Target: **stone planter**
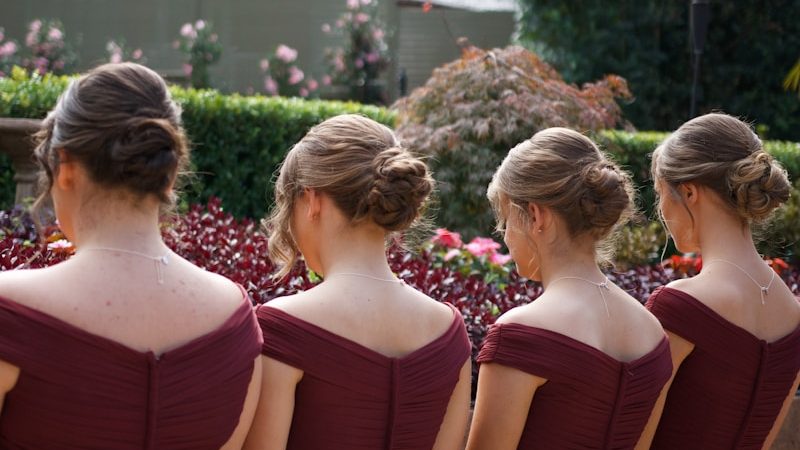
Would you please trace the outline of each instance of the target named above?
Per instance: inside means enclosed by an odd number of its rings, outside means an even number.
[[[26,119],[0,118],[0,152],[9,155],[15,175],[16,189],[15,203],[20,204],[27,198],[35,197],[37,193],[38,168],[33,159],[33,150],[34,146],[31,137],[40,128],[41,120]]]
[[[793,450],[800,449],[800,395],[796,395],[793,400],[791,406],[780,431],[773,444],[770,450]]]

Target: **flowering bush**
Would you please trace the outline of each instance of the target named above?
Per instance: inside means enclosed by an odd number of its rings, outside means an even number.
[[[347,12],[341,15],[334,25],[324,24],[321,29],[327,34],[343,38],[343,46],[326,49],[326,60],[330,74],[323,79],[323,84],[340,84],[350,88],[352,98],[364,103],[375,103],[383,101],[382,94],[374,83],[389,66],[389,54],[386,39],[386,27],[377,16],[378,7],[377,0],[347,0]]]
[[[509,260],[492,261],[492,255],[498,255],[499,244],[490,239],[481,238],[464,245],[459,234],[440,229],[433,238],[413,254],[395,247],[387,251],[391,269],[408,284],[435,299],[452,304],[462,312],[475,356],[489,326],[505,311],[533,300],[542,293],[541,285],[522,278],[513,270]],[[223,210],[219,199],[213,199],[205,206],[193,205],[187,213],[165,221],[162,230],[165,241],[174,251],[193,263],[210,271],[223,275],[244,286],[255,303],[264,303],[274,298],[310,289],[318,280],[310,276],[301,261],[285,278],[278,280],[271,278],[276,268],[268,258],[267,238],[252,220],[237,220]],[[72,252],[72,247],[54,226],[45,230],[46,244],[35,243],[37,235],[29,216],[20,208],[7,212],[0,211],[0,271],[29,267],[44,267],[64,261]],[[654,289],[674,279],[695,274],[701,266],[696,257],[675,257],[662,266],[641,266],[624,271],[607,273],[610,279],[643,303]],[[800,271],[780,260],[772,260],[772,264],[795,293],[800,293]]]
[[[10,74],[12,68],[17,62],[17,58],[18,46],[16,41],[10,39],[6,40],[4,29],[0,26],[0,78],[4,77]]]
[[[106,45],[106,51],[108,55],[108,62],[113,63],[119,63],[128,61],[143,64],[147,61],[145,60],[142,49],[138,48],[131,51],[126,47],[125,40],[120,38],[121,39],[113,39],[108,41]]]
[[[179,50],[185,54],[185,61],[183,65],[183,73],[190,78],[191,86],[195,88],[210,88],[210,81],[208,71],[208,67],[218,61],[222,53],[222,47],[217,34],[213,32],[211,23],[203,20],[198,20],[194,23],[185,23],[180,30],[180,37],[173,43],[173,47]]]
[[[317,91],[319,84],[313,77],[306,77],[306,74],[293,63],[297,60],[298,51],[283,44],[279,44],[274,53],[267,58],[260,61],[260,68],[264,76],[264,89],[270,95],[293,96],[308,97]]]
[[[29,25],[25,40],[26,54],[21,61],[23,66],[42,75],[46,73],[61,74],[71,72],[77,61],[77,56],[65,41],[64,27],[59,20],[52,20],[34,19]]]

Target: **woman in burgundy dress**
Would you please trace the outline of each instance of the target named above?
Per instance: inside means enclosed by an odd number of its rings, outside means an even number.
[[[255,411],[260,380],[260,333],[247,295],[231,281],[200,269],[169,250],[160,237],[159,209],[173,202],[173,187],[177,174],[186,167],[189,155],[177,107],[170,98],[165,82],[152,70],[133,64],[104,65],[73,81],[42,124],[35,155],[42,169],[62,231],[77,248],[74,257],[50,268],[0,273],[0,449],[240,449]]]
[[[475,411],[467,448],[472,449],[634,449],[658,396],[671,371],[668,341],[658,321],[638,302],[608,280],[596,263],[601,242],[631,215],[633,203],[630,177],[613,163],[586,137],[570,129],[552,128],[540,132],[511,150],[494,176],[487,192],[498,217],[498,229],[504,229],[504,239],[521,275],[543,282],[544,292],[536,301],[507,312],[491,327],[479,355],[480,370]]]
[[[271,257],[284,265],[281,275],[288,272],[301,252],[308,267],[324,277],[324,282],[306,292],[273,300],[256,311],[264,335],[262,395],[246,449],[453,449],[463,443],[470,397],[470,346],[461,314],[452,307],[429,298],[398,279],[387,263],[385,243],[392,233],[406,230],[418,217],[434,184],[424,163],[401,147],[390,129],[360,115],[342,115],[317,125],[290,151],[282,165],[276,185],[276,205],[269,220]]]
[[[681,252],[702,252],[703,268],[696,277],[675,281],[653,293],[646,306],[659,318],[669,335],[673,361],[673,376],[648,427],[648,441],[656,433],[651,446],[655,449],[769,449],[797,389],[800,369],[800,303],[757,252],[751,234],[752,225],[766,222],[773,210],[789,198],[790,186],[786,173],[774,159],[763,151],[761,142],[748,125],[733,117],[723,114],[708,114],[685,123],[655,150],[652,161],[652,171],[663,221]],[[662,406],[663,414],[658,423],[658,414]]]

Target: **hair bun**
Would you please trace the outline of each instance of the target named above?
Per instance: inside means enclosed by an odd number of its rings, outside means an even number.
[[[728,186],[739,213],[743,218],[758,222],[766,220],[776,208],[789,199],[791,188],[786,172],[769,154],[760,149],[735,162],[730,169],[727,179]]]
[[[580,173],[580,178],[585,189],[579,201],[579,206],[583,219],[590,224],[594,234],[598,237],[606,235],[617,223],[621,222],[619,218],[627,218],[633,211],[633,194],[631,182],[629,176],[612,163],[603,159],[596,162],[587,164]]]
[[[182,135],[169,120],[161,118],[141,117],[132,117],[122,129],[122,134],[109,148],[109,154],[112,164],[114,178],[136,192],[157,194],[163,200],[167,200],[167,190],[178,167],[180,157],[177,151],[185,145]]]
[[[433,189],[433,181],[424,162],[404,149],[397,147],[393,147],[382,151],[375,158],[373,162],[375,177],[366,200],[369,210],[369,214],[374,222],[390,231],[396,231],[404,229],[411,225],[419,216],[421,207]]]

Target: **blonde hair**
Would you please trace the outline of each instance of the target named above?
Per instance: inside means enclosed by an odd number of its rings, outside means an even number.
[[[653,180],[661,179],[668,183],[673,196],[677,185],[684,182],[693,182],[711,189],[747,224],[764,222],[769,219],[776,208],[789,199],[791,188],[786,171],[774,158],[763,150],[761,141],[748,124],[734,117],[720,113],[711,113],[686,122],[663,142],[653,153],[651,167]]]
[[[528,204],[535,203],[549,207],[564,220],[570,237],[588,236],[595,242],[596,250],[602,252],[604,257],[611,256],[601,242],[631,218],[634,211],[634,194],[630,176],[613,162],[587,137],[575,131],[564,128],[549,128],[536,133],[532,138],[519,144],[510,151],[494,175],[488,189],[488,196],[496,215],[499,229],[503,228],[506,216],[502,208],[507,201],[527,223],[529,219]]]
[[[295,202],[305,189],[313,189],[329,196],[340,210],[354,223],[370,220],[389,232],[404,231],[417,221],[434,185],[426,164],[399,145],[393,132],[387,127],[361,115],[341,115],[326,120],[313,128],[291,149],[281,165],[275,187],[275,204],[268,219],[263,222],[269,234],[269,257],[281,267],[276,277],[285,276],[293,267],[299,252],[290,230],[290,223]]]

